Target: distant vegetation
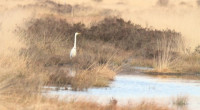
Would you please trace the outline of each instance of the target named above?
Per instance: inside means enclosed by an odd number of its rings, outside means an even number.
[[[198,0],[196,1],[198,6],[200,6],[200,0]]]
[[[169,0],[158,0],[157,3],[158,5],[163,6],[167,6],[169,2]]]
[[[187,3],[183,1],[178,4],[182,5],[187,5]]]
[[[104,0],[91,0],[97,2],[102,2]]]

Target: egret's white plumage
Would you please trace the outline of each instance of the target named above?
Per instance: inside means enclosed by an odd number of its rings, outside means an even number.
[[[77,32],[75,34],[74,42],[74,46],[71,50],[70,55],[70,59],[71,59],[76,56],[76,39],[77,35],[81,34]]]
[[[76,48],[73,47],[71,50],[70,55],[70,59],[76,56]]]

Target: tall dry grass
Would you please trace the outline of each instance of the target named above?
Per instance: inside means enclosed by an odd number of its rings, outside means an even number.
[[[165,35],[162,39],[158,39],[157,42],[157,54],[155,55],[154,62],[154,72],[163,73],[169,73],[189,75],[199,74],[200,66],[199,59],[200,59],[198,51],[198,47],[196,47],[196,51],[194,52],[188,52],[186,48],[183,39],[180,37],[168,39],[167,40]]]
[[[86,89],[90,87],[104,87],[109,85],[110,81],[114,80],[114,78],[116,74],[114,71],[109,69],[108,65],[102,65],[104,66],[99,66],[95,67],[90,70],[85,70],[83,71],[79,74],[74,77],[72,83],[72,89],[77,90],[82,90]]]
[[[154,61],[154,65],[155,71],[162,73],[171,73],[176,71],[174,70],[177,66],[178,65],[177,62],[180,61],[181,57],[181,55],[185,54],[185,51],[184,42],[181,37],[177,37],[164,36],[160,39],[157,39],[157,45],[156,43],[157,47],[156,46],[157,50],[157,54],[155,56]]]
[[[16,53],[11,56],[7,56],[1,57],[1,61],[0,68],[1,72],[0,77],[0,87],[1,91],[0,93],[3,94],[8,95],[19,94],[23,96],[30,95],[39,92],[42,87],[46,82],[48,79],[46,72],[47,71],[41,70],[43,69],[28,67],[27,64],[27,60],[31,60],[27,58],[19,57]]]
[[[172,61],[172,55],[171,53],[173,48],[172,45],[172,41],[166,41],[168,40],[164,37],[163,39],[159,40],[157,40],[157,46],[158,54],[155,59],[155,69],[159,72],[169,71]]]

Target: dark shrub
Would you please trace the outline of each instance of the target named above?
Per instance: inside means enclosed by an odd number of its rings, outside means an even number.
[[[48,18],[33,20],[32,22],[28,29],[28,31],[30,35],[28,36],[34,35],[33,39],[37,38],[38,40],[43,39],[44,36],[49,37],[61,37],[64,39],[70,39],[71,43],[73,43],[73,37],[75,32],[81,32],[82,34],[80,38],[79,42],[81,42],[83,38],[87,40],[90,40],[98,42],[101,41],[112,44],[113,45],[118,48],[120,48],[126,50],[130,50],[134,51],[135,55],[144,57],[149,58],[153,58],[157,50],[156,49],[156,43],[158,39],[162,39],[164,37],[168,40],[173,40],[174,48],[178,47],[176,41],[178,37],[179,39],[181,35],[179,33],[169,30],[164,30],[162,31],[158,30],[154,30],[146,28],[143,28],[139,25],[134,24],[129,21],[127,21],[127,22],[120,18],[116,18],[114,17],[110,18],[106,18],[102,21],[95,25],[90,27],[91,28],[86,28],[84,24],[79,23],[75,24],[72,25],[66,22],[66,20],[60,19],[58,20],[52,17],[46,17]]]
[[[157,39],[161,39],[164,37],[165,37],[169,40],[174,40],[174,46],[176,45],[176,41],[175,40],[181,36],[180,34],[170,30],[162,31],[156,30],[152,30],[145,28],[143,28],[139,25],[134,24],[129,21],[127,22],[120,18],[107,18],[105,19],[96,25],[91,27],[85,34],[85,36],[87,39],[96,40],[101,40],[105,42],[108,42],[115,45],[116,47],[121,48],[127,50],[131,50],[135,51],[136,55],[145,57],[149,58],[153,58],[156,50],[155,49]]]

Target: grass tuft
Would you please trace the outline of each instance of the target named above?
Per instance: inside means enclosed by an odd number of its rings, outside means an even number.
[[[188,97],[186,96],[177,96],[177,97],[173,102],[173,104],[177,106],[178,107],[182,107],[187,105],[188,103]]]
[[[110,81],[114,80],[115,75],[116,73],[112,70],[111,70],[106,66],[99,66],[89,70],[85,70],[76,75],[73,79],[72,84],[72,88],[75,90],[82,90],[86,89],[90,87],[104,87],[109,85]]]

